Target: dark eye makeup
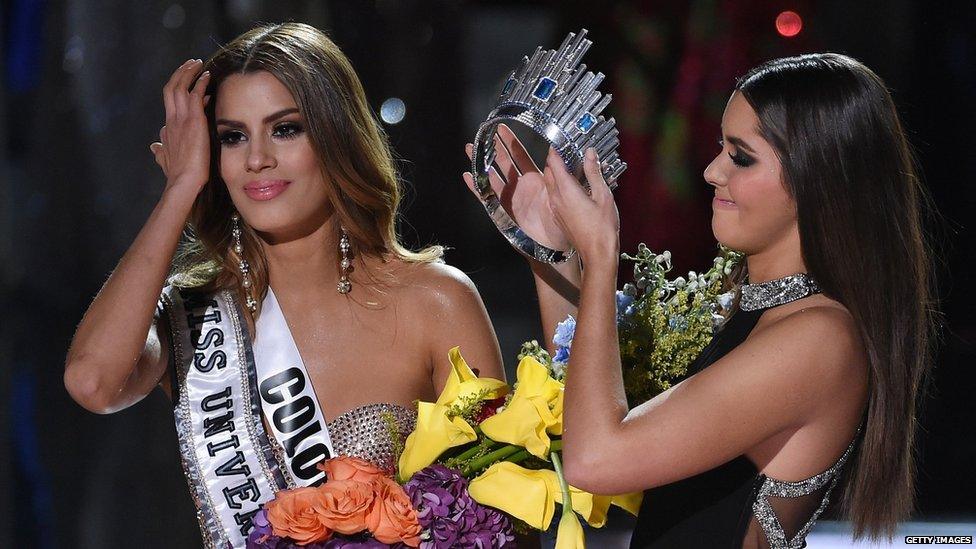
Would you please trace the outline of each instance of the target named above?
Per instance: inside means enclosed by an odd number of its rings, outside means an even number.
[[[732,152],[728,153],[729,157],[736,166],[741,167],[749,167],[755,163],[755,159],[737,148]],[[725,148],[725,140],[721,136],[718,140],[719,147]]]
[[[283,139],[292,139],[303,133],[304,129],[299,122],[285,121],[274,126],[272,133],[272,137]],[[241,131],[236,129],[224,130],[218,134],[218,140],[222,146],[234,146],[247,140],[246,135]]]
[[[275,126],[273,134],[275,137],[291,138],[295,137],[303,132],[303,127],[298,122],[284,122]]]
[[[745,154],[740,151],[735,151],[735,153],[729,153],[729,155],[735,165],[741,167],[748,167],[754,164],[755,160],[751,157]]]

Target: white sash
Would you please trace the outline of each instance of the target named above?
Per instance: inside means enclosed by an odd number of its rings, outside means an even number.
[[[185,472],[195,504],[205,547],[243,547],[255,513],[281,489],[312,485],[324,479],[324,475],[314,464],[332,456],[331,440],[302,360],[270,288],[257,324],[260,343],[252,348],[246,323],[230,291],[211,295],[181,291],[171,286],[164,290],[160,307],[170,326],[176,425]],[[262,419],[262,411],[281,446],[269,437]]]
[[[331,439],[317,398],[301,357],[273,291],[269,287],[256,323],[256,335],[253,348],[262,407],[275,438],[284,450],[289,473],[296,484],[302,486],[317,484],[324,479],[324,473],[316,468],[316,464],[334,455]]]

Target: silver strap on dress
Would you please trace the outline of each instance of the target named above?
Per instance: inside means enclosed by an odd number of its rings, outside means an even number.
[[[852,453],[859,438],[861,427],[859,426],[854,438],[837,462],[822,473],[801,481],[784,481],[764,476],[762,485],[753,504],[753,512],[765,535],[771,549],[800,549],[805,547],[805,538],[829,503],[829,495],[838,482],[843,467]],[[792,538],[788,539],[780,521],[768,497],[795,498],[812,494],[829,483],[828,487],[824,494],[818,507]]]

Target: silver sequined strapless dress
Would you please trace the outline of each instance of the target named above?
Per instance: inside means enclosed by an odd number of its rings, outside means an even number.
[[[390,403],[377,403],[361,406],[340,415],[327,423],[335,454],[362,458],[383,469],[390,471],[395,470],[395,460],[397,448],[402,448],[403,443],[416,424],[416,411],[399,405]]]

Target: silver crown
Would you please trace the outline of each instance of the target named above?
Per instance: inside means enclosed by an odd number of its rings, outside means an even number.
[[[524,233],[500,204],[489,183],[488,171],[494,160],[495,154],[493,137],[498,124],[514,121],[526,126],[550,143],[566,164],[570,172],[581,173],[585,150],[593,146],[601,163],[601,172],[611,189],[616,188],[617,180],[628,165],[620,160],[617,150],[619,141],[614,118],[606,119],[601,114],[611,101],[611,94],[604,95],[596,89],[604,78],[604,74],[587,71],[580,61],[593,43],[585,38],[587,31],[583,28],[578,34],[570,32],[557,50],[544,50],[539,46],[531,57],[525,57],[508,78],[492,111],[478,129],[474,143],[475,148],[472,166],[475,184],[486,209],[498,228],[514,247],[523,253],[538,260],[553,263],[564,261],[573,255],[573,249],[565,252],[545,247]],[[589,184],[582,178],[582,184],[589,189]]]

